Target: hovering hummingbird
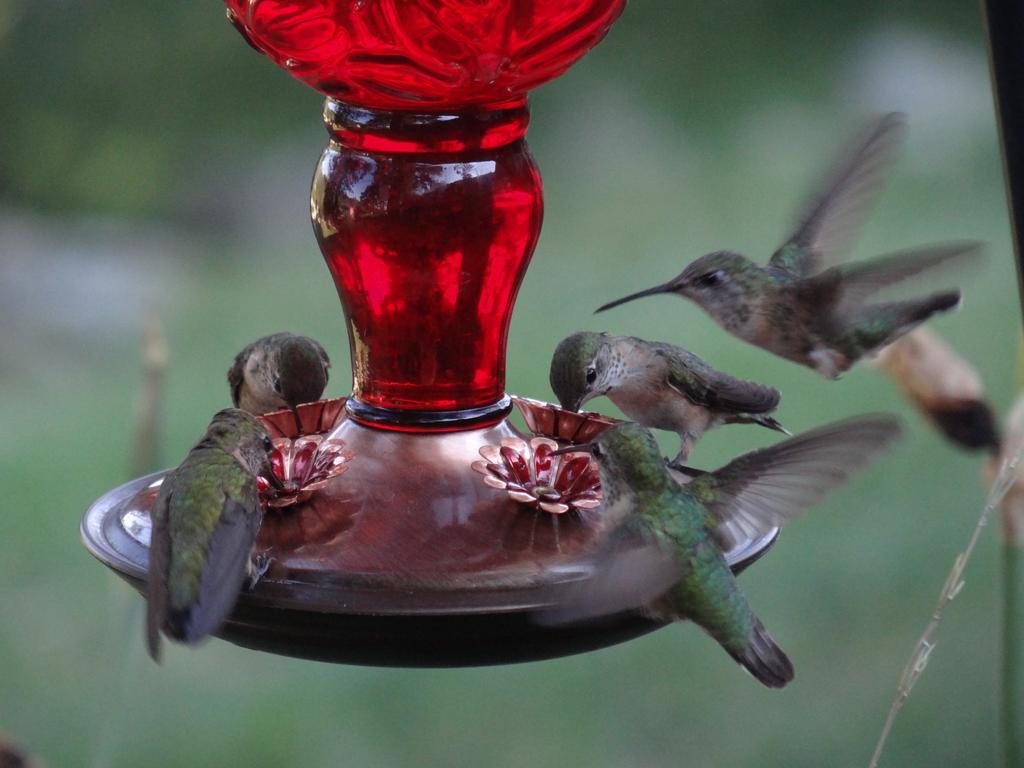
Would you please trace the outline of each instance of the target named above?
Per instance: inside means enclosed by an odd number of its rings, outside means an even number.
[[[858,230],[904,132],[903,116],[894,112],[881,118],[841,156],[799,217],[792,235],[775,251],[766,267],[761,267],[742,254],[720,250],[698,258],[668,282],[603,305],[598,312],[644,296],[670,292],[694,301],[729,333],[775,354],[813,369],[826,378],[835,379],[864,356],[895,340],[936,313],[954,309],[961,302],[958,289],[907,300],[868,303],[879,290],[947,262],[978,253],[981,244],[974,242],[942,243],[890,254],[857,263],[835,265]]]
[[[575,412],[591,398],[605,395],[628,417],[644,426],[676,432],[681,439],[681,448],[673,464],[682,464],[705,431],[721,424],[751,423],[789,434],[769,413],[777,407],[781,395],[775,389],[735,378],[715,370],[694,354],[675,346],[627,336],[613,336],[606,333],[578,332],[559,342],[551,361],[550,384],[562,407]]]
[[[235,358],[227,374],[233,405],[256,415],[287,408],[293,412],[298,432],[302,432],[297,406],[320,399],[327,385],[330,361],[324,347],[309,337],[284,332],[263,337],[245,347]]]
[[[632,575],[610,562],[610,567],[579,587],[567,602],[543,619],[548,623],[567,622],[602,614],[610,607],[621,608],[622,596],[631,593],[648,595],[639,611],[658,621],[694,620],[740,664],[767,687],[782,687],[794,677],[793,665],[751,609],[722,553],[768,532],[795,517],[849,477],[901,433],[897,418],[873,414],[827,425],[772,446],[744,454],[718,470],[701,474],[687,484],[677,484],[664,464],[652,433],[634,423],[624,423],[605,430],[591,444],[566,447],[561,452],[590,451],[599,465],[606,520],[613,531],[628,527],[648,542],[655,561],[663,555],[674,560],[673,576],[651,590],[651,584],[626,585],[621,582],[651,576],[660,580],[661,567],[640,566],[636,548],[630,556]]]
[[[179,466],[165,477],[153,507],[148,583],[147,640],[150,656],[159,661],[161,631],[174,640],[192,644],[217,630],[233,608],[247,575],[253,586],[270,565],[268,559],[251,555],[262,518],[255,475],[269,475],[272,443],[258,419],[239,409],[225,409],[216,414],[202,437]]]

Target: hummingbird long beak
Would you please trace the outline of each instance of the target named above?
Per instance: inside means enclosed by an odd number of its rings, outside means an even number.
[[[258,474],[265,478],[269,481],[273,483],[276,477],[273,470],[272,460],[268,454],[261,467]]]
[[[297,436],[301,436],[303,432],[302,426],[297,407],[296,405],[290,405],[289,408],[292,412],[296,428]]]
[[[610,385],[599,391],[592,390],[586,392],[582,395],[573,403],[569,405],[563,405],[562,407],[573,412],[578,413],[585,404],[596,398],[607,395],[611,388]]]
[[[669,282],[632,294],[608,303],[595,310],[595,314],[615,307],[636,299],[652,295],[671,292],[675,289],[673,283]]]
[[[570,453],[591,453],[593,448],[593,443],[585,443],[583,444],[571,445],[554,451],[549,454],[553,456],[558,455],[562,455]]]
[[[594,394],[589,393],[580,397],[566,409],[576,413],[578,413],[584,404],[594,397]]]

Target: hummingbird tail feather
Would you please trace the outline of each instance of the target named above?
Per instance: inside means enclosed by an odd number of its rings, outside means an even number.
[[[210,635],[223,623],[222,619],[212,625],[208,614],[197,604],[187,608],[169,611],[163,628],[166,635],[176,642],[193,645]]]
[[[957,290],[935,293],[923,299],[910,301],[889,305],[898,316],[889,333],[881,342],[879,346],[890,343],[926,321],[935,314],[952,310],[958,307],[961,301],[961,293]]]
[[[164,632],[172,639],[179,642],[194,642],[193,633],[191,629],[192,621],[192,612],[189,608],[169,611],[163,628]]]
[[[893,342],[936,314],[954,309],[960,304],[961,294],[957,289],[933,294],[920,299],[872,305],[866,308],[865,313],[861,320],[855,323],[852,330],[856,345],[861,349],[863,354],[869,354]]]
[[[936,313],[954,309],[960,304],[961,298],[961,292],[956,290],[934,294],[923,301],[920,307],[913,318],[918,322],[922,322],[926,320]]]
[[[759,619],[755,618],[746,648],[740,653],[732,654],[735,660],[764,685],[771,688],[782,688],[794,678],[795,672],[791,662],[785,653],[773,640]]]

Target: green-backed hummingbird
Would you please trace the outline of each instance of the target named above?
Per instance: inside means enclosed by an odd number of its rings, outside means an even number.
[[[159,661],[161,632],[174,640],[192,644],[217,630],[231,611],[248,576],[253,585],[270,564],[265,558],[252,556],[263,513],[258,494],[256,475],[269,476],[272,443],[259,420],[240,409],[226,409],[216,413],[205,432],[180,465],[165,476],[153,507],[147,594],[147,640],[150,656]]]
[[[837,264],[862,222],[904,133],[904,119],[894,112],[875,122],[844,151],[801,213],[792,233],[764,268],[739,253],[724,250],[710,253],[693,261],[680,274],[668,282],[603,305],[598,312],[644,296],[669,292],[693,300],[716,322],[733,335],[784,358],[809,367],[827,378],[835,379],[862,358],[900,337],[938,312],[951,310],[960,303],[960,290],[948,290],[906,300],[872,301],[882,289],[940,265],[979,253],[979,242],[941,243],[881,256],[864,262]]]
[[[235,358],[227,374],[233,405],[256,415],[287,408],[293,412],[298,432],[302,431],[297,409],[297,405],[320,400],[328,382],[330,360],[324,348],[313,339],[287,332],[283,332],[261,338],[245,347]]]
[[[614,336],[606,333],[578,332],[560,342],[553,355],[550,368],[550,384],[562,407],[575,412],[592,398],[605,395],[629,418],[646,427],[672,431],[679,435],[682,447],[673,463],[680,464],[686,460],[693,446],[707,430],[721,424],[751,423],[789,434],[770,414],[778,405],[781,395],[773,388],[735,378],[714,369],[697,356],[679,347],[627,336]]]
[[[565,448],[562,452],[587,450],[595,457],[600,470],[604,515],[613,532],[628,528],[647,541],[650,552],[671,557],[675,574],[652,594],[648,584],[623,585],[632,576],[609,562],[610,584],[600,572],[546,619],[551,623],[599,615],[610,607],[618,610],[623,594],[649,594],[638,610],[656,621],[692,620],[703,628],[739,663],[767,687],[782,687],[794,677],[793,665],[751,609],[722,553],[767,533],[801,513],[867,463],[871,456],[895,440],[901,432],[898,419],[882,415],[868,415],[820,427],[772,446],[744,454],[714,472],[702,473],[688,483],[678,484],[666,466],[651,432],[634,423],[624,423],[605,430],[590,444]],[[638,566],[631,569],[639,580],[663,569]]]

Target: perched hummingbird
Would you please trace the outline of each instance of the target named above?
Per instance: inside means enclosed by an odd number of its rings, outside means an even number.
[[[297,406],[320,399],[327,385],[330,361],[324,348],[312,338],[283,332],[261,338],[245,347],[235,358],[227,374],[233,403],[237,407],[257,415],[287,408],[293,412],[298,432],[302,432]]]
[[[225,409],[216,414],[202,437],[179,466],[165,477],[153,507],[148,584],[147,640],[150,656],[159,661],[161,631],[174,640],[192,644],[217,630],[233,608],[247,575],[253,585],[270,563],[262,558],[252,559],[252,551],[262,518],[255,475],[269,475],[272,443],[258,419],[239,409]]]
[[[673,463],[680,464],[686,460],[693,446],[705,431],[721,424],[751,423],[789,434],[769,413],[777,407],[781,395],[775,389],[735,378],[715,370],[694,354],[672,345],[626,336],[613,336],[606,333],[578,332],[560,342],[553,356],[550,369],[550,384],[562,407],[575,412],[591,398],[605,395],[628,417],[644,426],[676,432],[681,440],[681,449]]]
[[[845,153],[823,180],[820,193],[811,198],[789,239],[773,254],[766,268],[758,265],[745,256],[729,251],[717,251],[696,259],[671,281],[608,303],[599,312],[641,297],[668,292],[693,300],[728,332],[767,351],[811,368],[827,378],[836,378],[866,355],[895,340],[936,313],[951,310],[960,303],[959,290],[940,291],[917,299],[868,303],[879,290],[946,262],[978,253],[981,244],[974,242],[938,244],[881,256],[864,262],[835,265],[853,235],[857,232],[904,131],[903,117],[895,112],[880,119]]]
[[[660,621],[692,620],[702,627],[739,663],[767,687],[782,687],[794,677],[793,665],[750,608],[722,553],[768,532],[795,517],[868,462],[870,457],[893,441],[901,433],[898,419],[876,414],[834,423],[763,449],[744,454],[714,472],[700,474],[687,484],[678,484],[664,464],[652,433],[634,423],[624,423],[605,430],[590,444],[567,447],[560,452],[589,450],[599,465],[606,520],[615,531],[627,527],[648,540],[656,561],[662,552],[674,558],[675,574],[652,595],[648,585],[622,585],[631,575],[609,563],[615,583],[606,583],[600,571],[591,584],[560,608],[562,622],[601,614],[610,604],[617,609],[624,593],[651,595],[640,608],[643,614]],[[662,569],[637,567],[641,579]]]

